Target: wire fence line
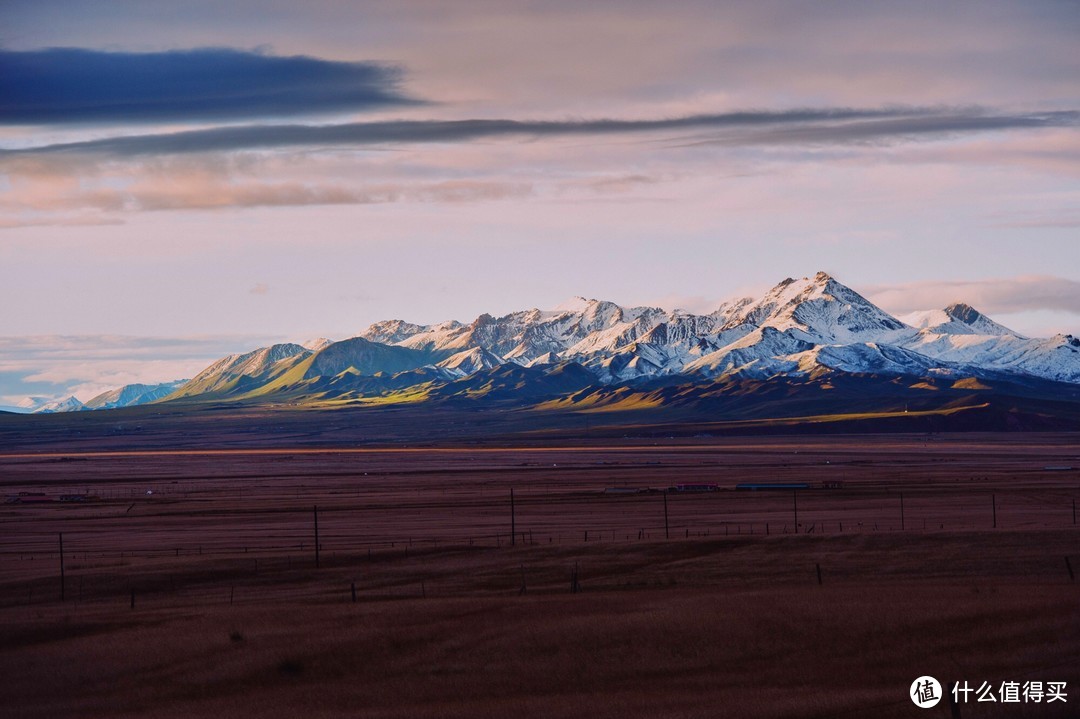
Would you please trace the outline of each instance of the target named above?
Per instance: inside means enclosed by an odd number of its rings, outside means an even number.
[[[519,489],[515,500],[491,493],[406,501],[391,505],[371,499],[324,496],[318,508],[320,550],[332,553],[378,552],[408,548],[491,547],[599,542],[618,543],[739,536],[867,534],[881,532],[924,532],[1060,528],[1077,526],[1077,492],[1066,490],[903,492],[831,489],[750,492],[732,491],[606,495],[599,493],[531,493]],[[311,504],[301,507],[280,498],[251,496],[252,506],[222,501],[150,498],[131,504],[108,502],[63,506],[6,506],[0,517],[0,560],[23,562],[55,556],[59,532],[68,535],[67,556],[74,562],[145,559],[187,556],[265,556],[297,554],[315,550]]]

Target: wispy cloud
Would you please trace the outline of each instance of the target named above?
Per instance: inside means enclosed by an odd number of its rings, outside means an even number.
[[[1067,229],[1080,227],[1080,208],[1062,208],[1039,211],[1029,211],[997,214],[990,223],[990,227],[1033,229]]]
[[[1080,314],[1080,282],[1056,276],[1032,275],[1009,278],[996,278],[973,281],[927,281],[901,284],[864,287],[866,296],[881,307],[893,313],[903,313],[944,307],[954,302],[964,302],[983,312],[1001,314],[1045,310]]]
[[[79,215],[68,217],[37,217],[15,218],[0,218],[0,230],[33,227],[65,227],[88,226],[113,226],[123,224],[123,220],[116,217],[105,217],[94,215]]]
[[[509,137],[614,136],[645,133],[706,131],[711,134],[692,138],[686,142],[738,146],[839,144],[900,141],[921,137],[981,133],[996,131],[1080,126],[1080,111],[993,113],[979,108],[895,107],[874,109],[838,108],[721,113],[648,120],[610,119],[551,121],[524,121],[507,119],[407,120],[319,125],[288,124],[235,126],[178,132],[114,137],[0,151],[0,159],[60,153],[122,157],[285,148],[342,148],[405,144],[462,142]]]
[[[0,337],[0,400],[13,404],[30,391],[54,397],[76,396],[85,401],[102,392],[132,383],[151,384],[191,377],[217,359],[228,354],[247,351],[276,342],[282,338],[251,335],[241,336],[145,337],[117,335],[35,335]]]
[[[262,117],[290,117],[373,108],[411,102],[397,91],[401,70],[374,62],[338,62],[303,56],[285,57],[225,48],[208,48],[150,53],[113,52],[76,48],[54,48],[24,51],[0,51],[0,125],[62,125],[121,122],[125,124],[171,121],[235,120]]]

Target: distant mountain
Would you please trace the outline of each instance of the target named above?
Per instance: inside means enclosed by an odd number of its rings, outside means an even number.
[[[320,337],[307,340],[300,344],[301,346],[311,351],[316,352],[321,350],[333,343],[333,340]]]
[[[0,411],[18,414],[27,414],[31,413],[36,409],[49,402],[53,401],[52,398],[37,396],[28,396],[20,400],[14,405],[0,405]]]
[[[84,408],[89,409],[109,409],[113,408],[135,406],[152,402],[167,396],[190,380],[176,380],[169,382],[152,385],[140,384],[131,384],[99,394],[85,403]]]
[[[32,411],[36,414],[46,414],[79,411],[85,409],[85,405],[79,400],[73,396],[48,402],[40,406]]]
[[[925,332],[941,334],[1024,337],[1018,333],[995,322],[965,303],[954,303],[943,309],[912,313],[901,318],[905,323]]]
[[[859,392],[878,385],[887,396],[904,396],[935,390],[939,398],[1007,386],[1011,396],[1032,392],[1042,400],[1062,394],[1073,396],[1080,382],[1080,340],[1068,334],[1046,339],[1028,338],[1001,325],[965,303],[896,318],[822,271],[809,278],[783,280],[759,298],[739,297],[704,315],[647,307],[624,307],[608,301],[576,297],[552,310],[528,309],[497,317],[485,313],[468,323],[452,320],[427,326],[396,319],[377,322],[352,339],[276,345],[222,358],[160,401],[221,401],[302,404],[357,402],[502,402],[517,406],[678,406],[714,402],[718,392],[737,392],[780,401],[768,388],[769,382],[818,401],[843,377],[860,377]],[[93,399],[89,405],[108,406],[117,400]],[[842,400],[854,406],[858,393],[851,391]]]

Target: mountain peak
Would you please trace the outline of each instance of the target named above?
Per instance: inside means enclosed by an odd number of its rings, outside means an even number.
[[[1000,336],[1005,335],[1022,336],[1010,329],[1001,325],[969,305],[960,301],[947,306],[943,311],[951,320],[961,323],[972,330],[975,334]]]
[[[317,352],[331,344],[333,344],[333,340],[322,337],[309,339],[299,344],[300,346],[313,352]]]
[[[944,310],[950,317],[968,324],[973,324],[985,316],[966,303],[958,302],[949,305]]]
[[[45,404],[32,411],[36,414],[47,414],[65,412],[79,411],[85,409],[85,405],[73,395],[69,397],[52,401]]]
[[[780,331],[794,330],[803,339],[829,343],[880,340],[904,329],[903,324],[877,307],[853,290],[837,281],[826,272],[818,272],[814,277],[795,280],[788,278],[769,291],[762,299],[747,306],[729,318],[725,326],[729,328],[747,321],[757,327],[769,326]]]
[[[557,305],[552,311],[563,312],[580,313],[587,309],[590,304],[596,301],[579,296],[575,296]]]

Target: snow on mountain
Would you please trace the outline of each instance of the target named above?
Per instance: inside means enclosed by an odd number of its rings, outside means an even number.
[[[176,380],[169,382],[151,385],[141,384],[131,384],[99,394],[84,404],[86,409],[107,409],[145,404],[166,397],[190,380]]]
[[[419,331],[412,332],[404,327],[409,323],[402,323],[402,328],[395,332],[403,338],[395,342],[388,341],[394,339],[394,334],[388,335],[386,343],[429,352],[442,352],[448,356],[469,346],[469,338],[472,327],[456,321],[447,321],[435,325],[425,326],[412,325],[409,327],[420,327]],[[360,336],[373,341],[381,341],[376,339],[381,332],[386,333],[381,328],[374,332],[370,329]]]
[[[364,334],[366,338],[430,352],[442,352],[448,356],[467,349],[480,348],[523,365],[552,352],[567,358],[612,351],[631,343],[657,325],[667,315],[662,309],[646,307],[624,308],[611,302],[578,298],[554,311],[525,310],[498,317],[483,313],[468,325],[457,322],[447,322],[431,326],[411,325],[397,321],[372,325]]]
[[[965,366],[974,374],[989,372],[1028,375],[1045,379],[1075,383],[1080,381],[1080,347],[1072,336],[1062,335],[1047,339],[1027,338],[1003,326],[966,304],[955,303],[943,309],[906,315],[904,319],[919,330],[918,334],[898,344],[904,348],[921,354],[938,363]]]
[[[724,302],[714,311],[707,316],[719,327],[731,322],[743,313],[745,309],[756,302],[753,297],[743,297]]]
[[[318,352],[333,343],[333,340],[326,338],[320,337],[307,340],[299,344],[304,348],[314,352]]]
[[[201,395],[253,398],[283,391],[301,398],[308,395],[358,397],[423,384],[433,388],[449,381],[457,392],[473,392],[467,379],[476,376],[481,386],[508,392],[523,382],[559,376],[574,385],[627,383],[665,376],[687,375],[688,381],[733,375],[762,379],[836,372],[893,376],[1033,377],[1080,384],[1080,340],[1068,334],[1040,340],[1023,337],[964,304],[908,315],[902,322],[822,271],[811,278],[785,279],[758,299],[737,298],[704,315],[646,307],[624,307],[607,301],[577,297],[551,310],[527,309],[497,317],[484,313],[468,324],[453,320],[427,326],[392,319],[370,325],[361,336],[339,342],[319,340],[308,348],[293,344],[276,345],[220,359],[170,395],[169,399]],[[91,400],[92,405],[112,406],[141,391],[133,387]]]
[[[557,353],[553,352],[547,352],[524,363],[524,366],[529,367],[536,367],[544,365],[560,363],[560,359]]]
[[[897,339],[906,334],[911,334],[911,329],[849,288],[837,282],[825,272],[818,272],[813,278],[797,280],[788,278],[769,291],[761,300],[747,305],[736,312],[726,325],[750,323],[758,327],[770,327],[782,331],[794,330],[793,337],[815,343],[846,344]]]
[[[873,343],[859,343],[848,345],[820,345],[792,357],[798,362],[800,371],[809,374],[820,368],[852,373],[869,373],[891,376],[900,375],[923,376],[942,374],[951,375],[959,374],[957,368],[949,367],[924,355],[895,346]]]
[[[54,398],[39,396],[27,396],[17,403],[16,407],[24,412],[33,412],[44,405],[54,401]]]
[[[905,323],[923,332],[939,334],[964,334],[1024,337],[1018,333],[995,322],[965,303],[954,303],[943,309],[911,313],[900,318]]]
[[[36,414],[42,414],[68,412],[79,411],[85,409],[85,405],[73,395],[69,397],[48,402],[32,411]]]
[[[426,327],[395,320],[371,325],[364,337],[450,356],[480,348],[510,362],[528,366],[574,360],[596,373],[603,383],[680,373],[713,377],[731,373],[758,376],[828,370],[895,374],[964,371],[1009,372],[1067,381],[1079,375],[1067,342],[1059,340],[1029,340],[960,302],[940,310],[909,315],[905,324],[822,271],[810,278],[784,280],[758,299],[745,297],[726,302],[707,316],[647,307],[624,308],[612,302],[576,297],[548,311],[526,310],[499,317],[483,314],[471,323],[448,322]]]
[[[553,308],[554,312],[559,314],[568,313],[575,314],[580,313],[586,310],[590,302],[595,302],[595,300],[589,300],[580,296],[576,296],[565,301]]]
[[[419,333],[430,331],[431,327],[418,325],[398,320],[385,320],[371,325],[359,336],[370,341],[388,344],[397,344]],[[448,324],[460,326],[460,323],[453,322]]]
[[[501,357],[480,347],[464,350],[438,363],[436,367],[448,370],[458,376],[464,376],[472,374],[482,369],[488,369],[499,366],[505,362]]]
[[[1080,341],[1070,335],[1060,335],[1047,339],[1030,339],[1009,335],[1000,336],[968,334],[958,335],[921,332],[917,338],[905,344],[906,348],[941,362],[968,366],[975,374],[980,371],[1000,373],[1023,374],[1058,381],[1080,383]]]
[[[799,361],[790,357],[813,349],[815,344],[803,338],[804,333],[799,327],[789,327],[783,331],[771,326],[757,328],[713,352],[687,363],[682,369],[683,373],[713,377],[729,374],[739,374],[758,377],[796,370]]]

